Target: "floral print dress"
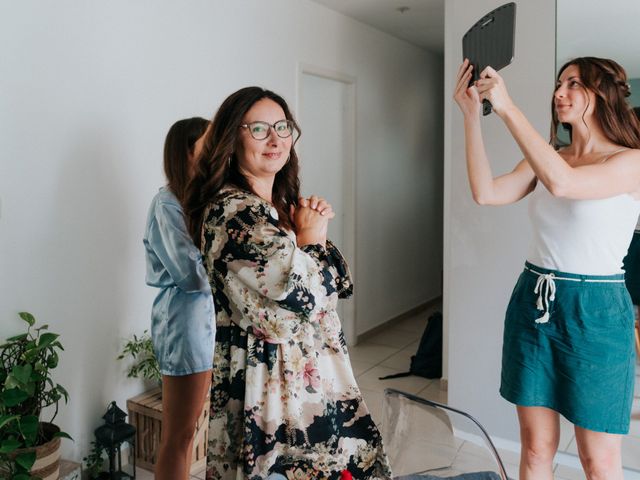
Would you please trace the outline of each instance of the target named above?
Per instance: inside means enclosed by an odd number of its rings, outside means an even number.
[[[379,432],[370,415],[354,378],[336,309],[338,298],[350,297],[352,288],[348,267],[339,251],[328,240],[326,248],[319,245],[296,246],[295,235],[278,227],[278,216],[274,207],[257,196],[234,188],[225,188],[205,211],[202,242],[204,260],[215,301],[217,331],[212,382],[207,467],[207,479],[262,480],[272,473],[279,473],[291,480],[314,479],[338,480],[343,470],[348,470],[356,480],[391,479],[391,474]]]

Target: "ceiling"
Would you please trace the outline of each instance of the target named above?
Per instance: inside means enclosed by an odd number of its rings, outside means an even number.
[[[444,0],[312,0],[315,2],[389,34],[432,52],[439,54],[444,54]]]
[[[640,30],[638,23],[640,16],[640,0],[608,0],[604,3],[600,0],[558,0],[558,38],[557,61],[561,64],[569,58],[581,55],[599,56],[613,58],[623,65],[631,78],[640,78]],[[422,48],[440,54],[444,52],[444,0],[312,0],[315,2]],[[409,7],[404,12],[400,11],[403,7]]]

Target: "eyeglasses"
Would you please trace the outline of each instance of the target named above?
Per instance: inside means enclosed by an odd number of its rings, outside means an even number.
[[[248,129],[252,137],[257,140],[265,140],[270,134],[270,129],[273,128],[276,134],[281,138],[288,138],[293,134],[295,127],[293,120],[281,120],[271,125],[268,122],[258,121],[240,125],[240,127]]]

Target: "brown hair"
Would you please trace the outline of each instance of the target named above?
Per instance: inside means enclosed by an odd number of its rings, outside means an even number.
[[[613,60],[594,57],[580,57],[569,61],[562,66],[557,75],[558,80],[565,69],[572,65],[578,66],[581,82],[585,89],[594,92],[596,101],[594,114],[607,138],[614,143],[630,148],[640,149],[640,122],[633,112],[626,99],[630,94],[630,88],[625,70]],[[557,133],[559,123],[553,99],[552,98],[551,108],[552,114],[551,137],[551,144],[558,148],[559,144]],[[568,130],[570,140],[572,131],[570,124],[562,124]]]
[[[177,198],[181,204],[184,202],[188,184],[190,180],[190,166],[189,155],[193,154],[195,142],[203,135],[209,123],[207,119],[197,117],[187,119],[179,120],[170,127],[165,140],[164,149],[164,171],[168,182],[168,186],[171,191]]]
[[[200,236],[205,208],[213,201],[224,186],[229,184],[248,192],[255,193],[246,177],[239,171],[236,151],[240,141],[239,129],[245,115],[257,101],[267,98],[273,101],[283,109],[286,119],[293,121],[298,134],[291,147],[289,159],[282,169],[276,173],[272,193],[272,202],[278,213],[280,226],[284,228],[295,229],[289,217],[289,209],[291,205],[296,205],[300,188],[298,158],[294,147],[299,137],[300,131],[286,102],[282,97],[271,91],[259,87],[254,86],[241,89],[227,97],[219,108],[205,137],[203,149],[196,172],[186,191],[185,212],[189,232],[196,245],[200,245]]]

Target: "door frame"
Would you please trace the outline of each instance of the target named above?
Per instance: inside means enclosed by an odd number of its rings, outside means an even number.
[[[343,186],[344,210],[344,222],[343,227],[345,245],[340,246],[345,258],[349,259],[349,264],[354,284],[357,277],[357,258],[356,253],[357,231],[356,226],[357,214],[357,176],[356,161],[357,157],[356,140],[356,89],[357,81],[356,77],[326,68],[301,62],[297,63],[296,85],[296,117],[300,119],[300,108],[302,96],[303,75],[310,75],[338,82],[346,85],[347,99],[345,106],[345,121],[348,129],[345,135],[347,146],[345,150],[345,162],[343,166],[343,172],[345,176]],[[355,345],[357,341],[357,313],[356,302],[357,288],[354,288],[354,295],[350,300],[342,301],[343,314],[345,318],[341,319],[343,324],[343,329],[348,345]]]

